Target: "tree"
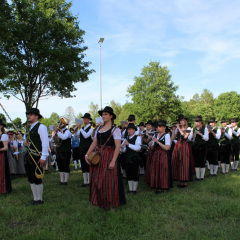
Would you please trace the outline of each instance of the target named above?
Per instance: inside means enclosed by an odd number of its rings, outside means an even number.
[[[120,112],[121,114],[122,108],[121,104],[116,102],[113,100],[110,102],[110,106],[113,110],[117,117],[118,115],[119,117]]]
[[[177,114],[181,112],[179,96],[175,95],[178,88],[171,80],[171,76],[166,66],[162,67],[159,62],[153,62],[151,61],[148,66],[144,66],[141,73],[141,76],[134,78],[134,84],[127,89],[128,96],[132,97],[133,104],[132,105],[132,114],[135,113],[139,120],[143,121],[152,120],[164,119],[170,121],[176,118]]]
[[[202,94],[200,96],[197,94],[196,93],[193,97],[189,102],[185,101],[181,103],[181,108],[182,106],[183,113],[189,120],[189,122],[193,122],[193,120],[197,115],[201,115],[206,123],[212,117],[214,117],[214,100],[213,93],[206,89],[204,89]]]
[[[240,94],[234,91],[230,91],[232,92],[228,92],[220,94],[215,100],[214,103],[215,115],[216,113],[217,120],[221,120],[223,117],[229,120],[232,118],[236,117],[240,119]]]
[[[6,24],[0,28],[0,43],[1,45],[0,60],[4,67],[1,68],[2,72],[0,75],[0,88],[6,97],[13,96],[24,103],[27,111],[34,105],[38,106],[40,98],[52,96],[67,97],[65,98],[74,97],[70,94],[76,89],[74,84],[80,82],[84,82],[88,80],[88,75],[94,71],[88,69],[90,62],[83,61],[87,47],[82,47],[84,31],[79,28],[79,24],[76,16],[73,16],[70,10],[71,3],[61,0],[13,0],[10,6],[5,0],[5,8],[1,7],[0,15],[4,14]],[[7,37],[4,36],[7,31]],[[1,32],[7,29],[6,32]]]
[[[0,113],[0,120],[1,118],[3,122],[6,123],[7,123],[7,122],[6,118],[4,114]]]
[[[49,128],[50,125],[53,125],[58,126],[59,124],[59,118],[58,114],[53,112],[49,118],[44,118],[40,119],[40,123],[44,124],[48,129],[49,134],[51,132]]]
[[[98,117],[99,117],[98,110],[99,109],[98,104],[94,104],[92,101],[89,106],[89,112],[93,120],[93,122],[95,122],[95,118]]]
[[[75,122],[75,113],[72,107],[70,105],[66,110],[64,116],[65,117],[69,120],[69,124],[70,126],[74,124]]]

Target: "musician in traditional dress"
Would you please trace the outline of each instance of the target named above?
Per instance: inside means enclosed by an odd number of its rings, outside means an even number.
[[[228,173],[230,165],[231,146],[232,130],[232,129],[227,126],[228,122],[225,118],[222,118],[221,123],[222,124],[221,131],[221,136],[219,141],[220,145],[219,154],[219,158],[221,162],[222,172],[222,174],[224,174]]]
[[[139,134],[141,135],[145,129],[146,126],[145,125],[143,122],[140,122],[138,126],[140,130]]]
[[[0,118],[0,194],[6,194],[11,193],[12,189],[11,183],[11,179],[9,165],[7,156],[8,144],[8,136],[6,133],[5,128],[6,124]]]
[[[136,120],[135,115],[131,114],[130,114],[127,120],[129,125],[129,123],[133,123],[135,125]],[[140,129],[138,126],[137,129],[135,133],[137,135],[141,134],[140,133]]]
[[[67,130],[67,126],[69,123],[68,119],[61,117],[60,119],[60,123],[59,127],[53,126],[55,132],[56,132],[53,138],[56,140],[56,137],[60,139],[60,145],[56,147],[56,159],[60,175],[60,181],[57,185],[68,185],[68,183],[70,172],[71,149],[71,142],[72,134],[68,128]]]
[[[140,159],[139,152],[141,148],[141,137],[135,134],[137,128],[133,123],[129,123],[127,128],[128,134],[127,138],[126,138],[122,144],[124,148],[126,163],[126,171],[129,188],[128,193],[131,193],[136,194],[138,185],[139,177],[138,171],[139,169],[139,163]]]
[[[26,173],[24,165],[24,155],[22,151],[23,151],[23,142],[24,142],[22,138],[23,134],[21,131],[19,132],[17,132],[16,138],[18,138],[14,141],[16,141],[17,149],[17,153],[19,153],[15,156],[17,156],[17,174],[24,174]]]
[[[86,162],[85,160],[85,156],[89,148],[92,143],[92,134],[93,130],[91,127],[91,123],[90,123],[92,120],[91,116],[89,113],[85,113],[83,117],[82,116],[84,123],[85,126],[83,128],[79,122],[77,125],[79,129],[74,135],[75,139],[78,138],[80,138],[79,150],[79,156],[81,161],[81,165],[83,174],[83,184],[78,187],[85,187],[89,186],[89,166]]]
[[[152,158],[151,167],[151,173],[150,184],[151,188],[155,188],[156,190],[155,192],[156,194],[165,192],[163,191],[168,189],[173,186],[172,185],[171,171],[170,160],[168,157],[168,152],[170,148],[170,134],[166,133],[167,127],[167,122],[164,120],[159,120],[157,124],[156,129],[158,132],[152,139],[153,143],[154,151]]]
[[[8,160],[10,169],[10,173],[13,174],[17,174],[17,161],[16,154],[15,154],[17,151],[17,145],[15,139],[15,132],[13,131],[9,131],[7,132],[8,136],[8,150],[7,152],[8,156]]]
[[[126,169],[125,154],[124,152],[120,150],[119,158],[120,162],[121,170],[123,177],[124,178],[128,177],[126,175]],[[122,144],[124,140],[125,140],[128,135],[128,133],[126,129],[127,129],[128,123],[127,121],[121,121],[121,127],[122,125],[121,134],[121,142]]]
[[[213,117],[208,121],[209,123],[208,129],[209,133],[209,139],[207,142],[207,152],[206,159],[208,160],[209,164],[210,172],[210,176],[217,176],[218,166],[218,162],[219,144],[219,140],[221,136],[221,131],[220,129],[216,127],[216,121],[214,117]]]
[[[32,191],[33,197],[32,205],[36,205],[43,204],[43,187],[42,178],[37,177],[37,175],[42,175],[45,162],[49,154],[49,147],[48,132],[47,127],[42,124],[40,124],[38,120],[42,118],[42,116],[37,108],[31,108],[27,113],[26,111],[28,122],[31,124],[26,128],[25,139],[26,139],[22,144],[27,147],[27,152],[24,158],[26,174]],[[35,166],[38,165],[39,169]]]
[[[73,130],[72,128],[72,132],[70,128],[70,130],[72,133],[72,139],[71,137],[72,144],[71,142],[72,148],[72,157],[75,168],[76,171],[78,169],[77,164],[78,162],[79,164],[79,168],[81,168],[81,164],[79,154],[79,150],[80,138],[75,139]]]
[[[179,188],[183,188],[187,187],[187,182],[191,181],[193,180],[192,163],[190,160],[190,151],[188,142],[188,138],[191,131],[192,130],[188,126],[187,118],[182,114],[178,116],[177,123],[176,125],[173,125],[172,132],[172,141],[176,141],[173,151],[171,161],[172,168],[173,180],[180,181]]]
[[[195,127],[192,130],[189,136],[189,139],[194,141],[193,146],[193,151],[194,161],[196,176],[196,181],[200,181],[198,180],[204,181],[205,172],[206,158],[206,143],[209,139],[208,128],[204,125],[203,121],[202,116],[198,116],[194,119],[195,123]]]
[[[107,209],[112,208],[114,211],[116,207],[126,203],[122,179],[118,157],[121,145],[121,130],[114,125],[114,119],[116,119],[116,116],[111,107],[106,106],[103,110],[99,111],[99,115],[103,117],[104,125],[99,127],[96,132],[96,136],[93,141],[85,156],[85,160],[89,165],[89,156],[92,151],[96,148],[101,152],[101,159],[98,165],[95,166],[91,165],[90,168],[90,202],[94,205]],[[105,146],[102,150],[102,148],[105,143]]]
[[[238,120],[237,118],[232,118],[231,121],[231,126],[230,126],[232,130],[232,137],[231,141],[232,153],[232,158],[233,162],[231,163],[232,167],[232,171],[233,170],[237,171],[239,160],[239,148],[240,138],[239,140],[240,134],[240,128],[237,126]]]

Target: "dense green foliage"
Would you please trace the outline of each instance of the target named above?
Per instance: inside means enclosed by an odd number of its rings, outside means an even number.
[[[40,98],[56,95],[60,97],[72,97],[72,92],[76,89],[74,84],[80,82],[88,81],[88,75],[93,71],[88,69],[90,63],[83,60],[85,56],[84,53],[88,47],[82,46],[84,31],[79,28],[79,24],[76,16],[73,16],[70,10],[71,3],[64,0],[12,0],[12,4],[8,5],[7,0],[2,0],[3,4],[0,9],[0,26],[3,21],[5,23],[0,28],[0,62],[1,68],[0,83],[1,91],[7,96],[13,96],[20,100],[24,103],[27,110],[35,104],[37,106]]]
[[[7,196],[0,196],[0,224],[1,240],[26,240],[39,239],[49,240],[56,239],[60,240],[71,239],[78,240],[82,239],[91,240],[99,239],[110,240],[114,239],[123,240],[136,240],[183,239],[187,240],[191,239],[198,240],[206,239],[213,240],[235,240],[239,239],[240,231],[240,209],[239,202],[240,194],[239,190],[240,186],[240,172],[231,172],[227,175],[223,175],[219,174],[216,178],[206,178],[204,182],[196,182],[190,183],[186,189],[179,189],[175,187],[166,193],[156,195],[152,189],[140,177],[139,191],[137,195],[126,195],[127,199],[127,205],[118,208],[116,212],[108,211],[92,206],[89,201],[89,189],[85,188],[80,189],[76,187],[82,182],[82,177],[79,171],[72,170],[70,177],[69,186],[57,186],[59,179],[59,173],[47,173],[44,179],[44,205],[32,207],[26,207],[26,203],[30,202],[32,198],[30,186],[26,178],[16,178],[12,180],[13,188],[13,193]],[[127,184],[125,184],[125,190],[127,190]]]
[[[156,120],[160,119],[164,119],[168,120],[175,119],[176,115],[181,112],[180,107],[180,98],[176,94],[178,87],[171,81],[171,77],[170,72],[166,66],[161,66],[159,62],[153,62],[151,61],[148,66],[144,66],[141,73],[139,77],[135,77],[133,85],[129,87],[127,91],[129,96],[132,98],[132,109],[138,118],[144,121],[148,121],[149,119]]]

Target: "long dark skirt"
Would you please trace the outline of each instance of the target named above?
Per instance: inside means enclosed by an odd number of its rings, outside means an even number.
[[[153,150],[149,149],[147,154],[146,161],[145,177],[145,179],[146,183],[150,184],[151,168],[151,163],[153,154]]]
[[[151,170],[150,185],[152,188],[161,189],[168,189],[173,186],[172,185],[171,173],[171,169],[169,165],[168,152],[164,150],[159,147],[157,147],[154,152],[153,155],[151,165]]]
[[[113,157],[114,151],[113,147],[105,147],[101,154],[101,160],[99,164],[95,166],[90,166],[90,196],[89,198],[91,203],[102,208],[114,208],[126,203],[120,167],[119,160],[117,160],[114,169],[109,169],[108,167]],[[101,146],[97,147],[101,149]]]
[[[7,152],[6,151],[4,152],[0,152],[0,194],[4,194],[9,193],[12,191],[11,182],[10,172],[8,160],[7,156]]]
[[[173,179],[179,181],[184,181],[184,182],[188,181],[192,181],[193,178],[192,173],[192,165],[190,159],[190,151],[188,142],[186,141],[179,140],[176,144],[174,148],[171,161],[172,165],[172,169]]]

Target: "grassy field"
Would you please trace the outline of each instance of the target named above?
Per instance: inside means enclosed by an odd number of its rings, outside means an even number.
[[[223,175],[219,174],[216,178],[207,177],[204,182],[194,182],[189,184],[188,188],[179,190],[174,182],[175,187],[168,192],[156,195],[148,186],[141,177],[138,195],[126,195],[127,199],[127,205],[118,208],[116,212],[104,210],[91,205],[88,199],[89,195],[89,189],[76,187],[82,182],[82,176],[80,171],[72,170],[68,186],[59,186],[55,185],[59,182],[59,174],[53,171],[47,173],[44,179],[44,198],[45,204],[38,206],[25,206],[32,198],[30,187],[25,177],[12,179],[13,190],[12,194],[5,196],[0,196],[0,240],[13,240],[17,239],[28,240],[38,240],[42,239],[46,240],[85,239],[114,239],[118,240],[147,239],[229,239],[240,239],[240,171],[236,172],[231,172],[227,175]],[[127,191],[127,185],[125,180],[125,191]]]

